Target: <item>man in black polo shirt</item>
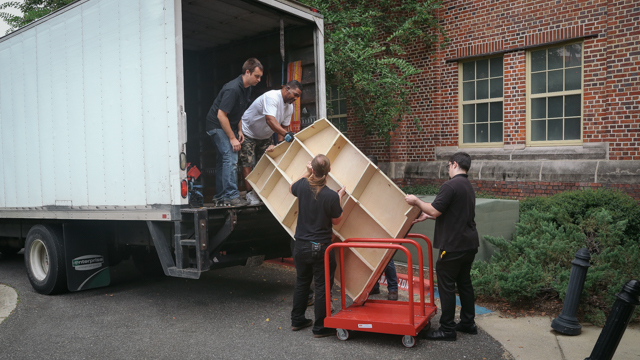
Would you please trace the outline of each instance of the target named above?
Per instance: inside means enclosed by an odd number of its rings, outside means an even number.
[[[474,321],[475,315],[475,301],[470,272],[475,255],[479,246],[479,241],[475,221],[475,193],[467,177],[467,173],[471,164],[471,158],[467,153],[459,152],[450,157],[447,166],[450,179],[442,185],[436,198],[432,203],[423,202],[414,195],[407,195],[405,199],[409,204],[417,206],[422,210],[422,214],[416,219],[414,223],[430,219],[436,219],[433,247],[440,249],[439,257],[436,263],[436,270],[442,310],[439,329],[426,335],[426,339],[452,341],[456,340],[456,331],[472,334],[477,334],[477,327]],[[456,324],[454,320],[455,315],[456,299],[455,295],[456,283],[458,290],[461,304],[460,323]]]
[[[240,198],[237,186],[237,172],[238,152],[244,139],[241,120],[243,114],[250,104],[251,87],[258,84],[263,73],[263,65],[255,58],[249,58],[242,67],[242,75],[224,85],[214,102],[206,118],[206,130],[212,141],[217,152],[215,169],[216,193],[212,202],[225,206],[242,206],[250,203]]]

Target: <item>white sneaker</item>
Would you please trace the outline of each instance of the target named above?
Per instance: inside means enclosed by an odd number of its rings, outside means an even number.
[[[250,203],[249,205],[257,205],[261,204],[261,201],[257,194],[252,190],[246,194],[246,199],[251,202]]]

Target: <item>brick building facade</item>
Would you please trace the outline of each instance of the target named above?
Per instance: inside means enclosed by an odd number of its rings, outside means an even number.
[[[367,154],[377,154],[382,169],[397,182],[405,184],[440,183],[446,180],[446,163],[449,155],[460,150],[471,154],[473,161],[470,177],[478,190],[516,198],[573,189],[603,187],[618,188],[640,200],[640,83],[637,78],[640,67],[640,5],[636,0],[592,1],[564,0],[468,1],[444,1],[439,17],[451,41],[447,47],[433,53],[421,43],[408,47],[408,59],[425,71],[411,80],[417,91],[411,100],[413,115],[420,120],[421,132],[410,120],[404,121],[395,133],[389,147],[376,139],[361,137],[362,130],[349,113],[348,134],[351,140]]]

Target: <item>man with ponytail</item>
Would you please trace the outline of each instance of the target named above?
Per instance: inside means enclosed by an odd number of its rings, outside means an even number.
[[[335,335],[335,329],[325,328],[324,321],[326,314],[325,278],[324,255],[327,247],[331,244],[332,234],[332,225],[338,225],[342,219],[342,199],[345,194],[345,187],[336,192],[326,186],[327,178],[330,168],[330,161],[325,155],[319,154],[308,164],[299,179],[290,186],[290,192],[298,198],[298,215],[293,255],[297,276],[293,300],[293,308],[291,314],[292,330],[297,331],[313,325],[313,333],[316,338]],[[305,317],[310,286],[312,279],[314,283],[315,302],[314,307],[315,322]],[[336,267],[335,255],[330,253],[330,264],[332,277]]]

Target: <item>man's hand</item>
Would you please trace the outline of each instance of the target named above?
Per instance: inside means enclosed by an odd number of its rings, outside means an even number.
[[[231,142],[233,152],[238,152],[241,148],[241,142],[237,140],[239,139],[233,138],[234,139],[230,139],[230,144]]]
[[[275,146],[273,145],[269,145],[269,146],[266,150],[266,152],[272,152],[274,150]]]
[[[238,140],[240,143],[241,144],[243,143],[245,139],[244,135],[240,130],[238,133]]]
[[[306,165],[306,173],[309,175],[311,175],[313,172],[311,161],[309,161]]]
[[[284,141],[291,143],[294,139],[294,135],[296,135],[292,132],[287,132],[284,137]]]
[[[337,191],[338,194],[341,200],[343,197],[346,193],[346,186],[343,186],[342,188]]]
[[[419,204],[420,200],[414,195],[408,195],[405,197],[405,201],[410,205],[415,206]]]
[[[419,217],[415,219],[412,223],[412,224],[416,224],[416,223],[424,221],[428,219],[435,219],[435,217],[431,216],[424,212],[422,212]]]

